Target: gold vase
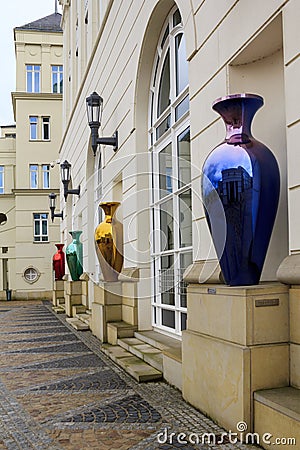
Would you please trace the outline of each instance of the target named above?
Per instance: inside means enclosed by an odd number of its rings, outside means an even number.
[[[96,251],[103,277],[105,281],[117,281],[123,265],[123,225],[114,218],[115,213],[120,204],[119,202],[104,202],[99,205],[103,210],[105,214],[105,218],[103,222],[98,225],[95,231],[95,239]]]

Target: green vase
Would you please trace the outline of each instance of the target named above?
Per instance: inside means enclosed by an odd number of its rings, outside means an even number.
[[[66,251],[66,259],[69,270],[73,281],[78,281],[83,272],[83,259],[82,244],[80,241],[80,236],[82,233],[82,231],[70,231],[73,241],[67,246]]]

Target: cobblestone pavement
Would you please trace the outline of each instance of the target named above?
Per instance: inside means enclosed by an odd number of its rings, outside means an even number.
[[[13,302],[0,302],[0,449],[77,450],[95,449],[100,450],[141,450],[167,450],[175,448],[194,449],[251,449],[258,448],[239,443],[207,444],[201,443],[202,433],[213,433],[220,438],[223,430],[188,404],[184,402],[179,392],[164,382],[139,384],[120,369],[100,351],[100,342],[89,332],[77,332],[65,322],[65,316],[53,314],[50,303],[44,302]],[[186,437],[178,435],[184,432]],[[177,443],[181,440],[187,443]]]

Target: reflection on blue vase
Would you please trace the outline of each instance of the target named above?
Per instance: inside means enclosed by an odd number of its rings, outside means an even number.
[[[66,259],[69,270],[73,281],[78,281],[83,272],[83,261],[82,244],[80,241],[80,236],[82,233],[82,231],[70,231],[73,241],[67,246],[66,251]]]
[[[262,97],[252,94],[237,94],[218,99],[213,105],[213,109],[220,114],[226,125],[226,139],[210,153],[203,166],[202,189],[202,195],[209,227],[226,284],[234,286],[258,284],[261,274],[275,219],[278,205],[280,186],[280,176],[277,162],[271,151],[263,144],[252,137],[251,132],[251,123],[255,113],[263,104]]]

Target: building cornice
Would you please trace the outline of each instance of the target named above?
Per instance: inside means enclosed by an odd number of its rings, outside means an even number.
[[[47,196],[51,193],[59,194],[60,192],[60,190],[56,188],[57,189],[36,189],[25,188],[21,189],[12,189],[12,192],[16,195],[24,195],[28,196],[30,193],[30,195]]]
[[[13,92],[11,93],[13,101],[15,99],[22,99],[29,100],[27,99],[34,100],[62,100],[62,94],[54,93],[37,93],[17,92]]]
[[[6,198],[10,199],[8,198],[14,198],[15,196],[15,194],[13,193],[3,193],[5,194],[0,194],[0,199]]]
[[[13,106],[14,119],[16,120],[16,101],[19,100],[26,100],[35,101],[33,100],[39,101],[43,100],[50,101],[62,101],[63,96],[62,94],[54,93],[44,93],[46,92],[41,93],[37,93],[17,92],[12,92],[11,94]]]

